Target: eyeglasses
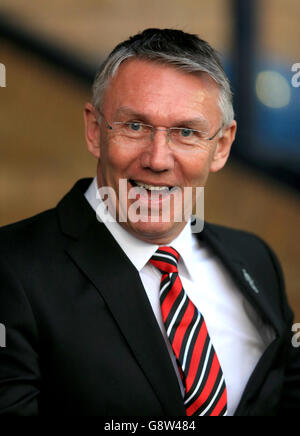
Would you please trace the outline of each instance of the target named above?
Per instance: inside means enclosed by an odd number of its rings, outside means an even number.
[[[207,148],[208,141],[212,141],[223,128],[223,122],[219,129],[210,137],[207,139],[202,131],[190,128],[182,127],[159,128],[136,121],[124,122],[114,122],[109,124],[101,112],[99,112],[105,123],[106,128],[112,131],[117,135],[123,138],[126,143],[133,144],[147,144],[152,142],[156,131],[163,131],[167,132],[167,138],[176,146],[182,147],[180,149],[203,148]]]

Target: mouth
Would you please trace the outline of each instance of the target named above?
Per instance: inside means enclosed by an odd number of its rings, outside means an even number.
[[[177,187],[175,186],[162,185],[158,185],[148,184],[143,182],[132,180],[134,179],[129,179],[130,184],[134,187],[137,188],[142,188],[147,190],[154,194],[163,194],[168,193],[173,189]]]
[[[180,194],[181,194],[179,186],[173,186],[166,184],[152,184],[132,179],[128,179],[128,182],[131,187],[128,193],[130,202],[134,201],[138,201],[138,210],[143,222],[148,222],[149,219],[152,222],[170,222],[171,218],[177,209],[181,207],[182,200]],[[146,216],[147,221],[144,220]]]

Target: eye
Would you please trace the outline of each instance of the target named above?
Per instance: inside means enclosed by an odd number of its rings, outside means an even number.
[[[180,134],[182,137],[189,138],[193,136],[194,132],[194,130],[192,129],[187,128],[184,128],[180,129]]]
[[[137,132],[142,130],[142,124],[137,122],[132,122],[127,124],[129,128],[133,131]]]

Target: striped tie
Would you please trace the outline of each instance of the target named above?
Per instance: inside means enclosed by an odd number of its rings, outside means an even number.
[[[184,404],[186,408],[187,416],[227,416],[227,392],[223,374],[215,351],[211,342],[203,316],[189,299],[183,288],[178,272],[177,265],[179,258],[178,252],[170,246],[160,247],[149,261],[162,272],[160,288],[160,303],[164,325],[174,353],[176,357],[179,370],[185,390]]]

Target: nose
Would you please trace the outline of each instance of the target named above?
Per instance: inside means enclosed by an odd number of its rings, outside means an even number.
[[[156,129],[153,135],[152,141],[146,146],[141,155],[141,164],[144,169],[150,169],[155,172],[162,172],[174,169],[174,158],[172,150],[169,146],[169,142],[168,133],[166,129]]]

